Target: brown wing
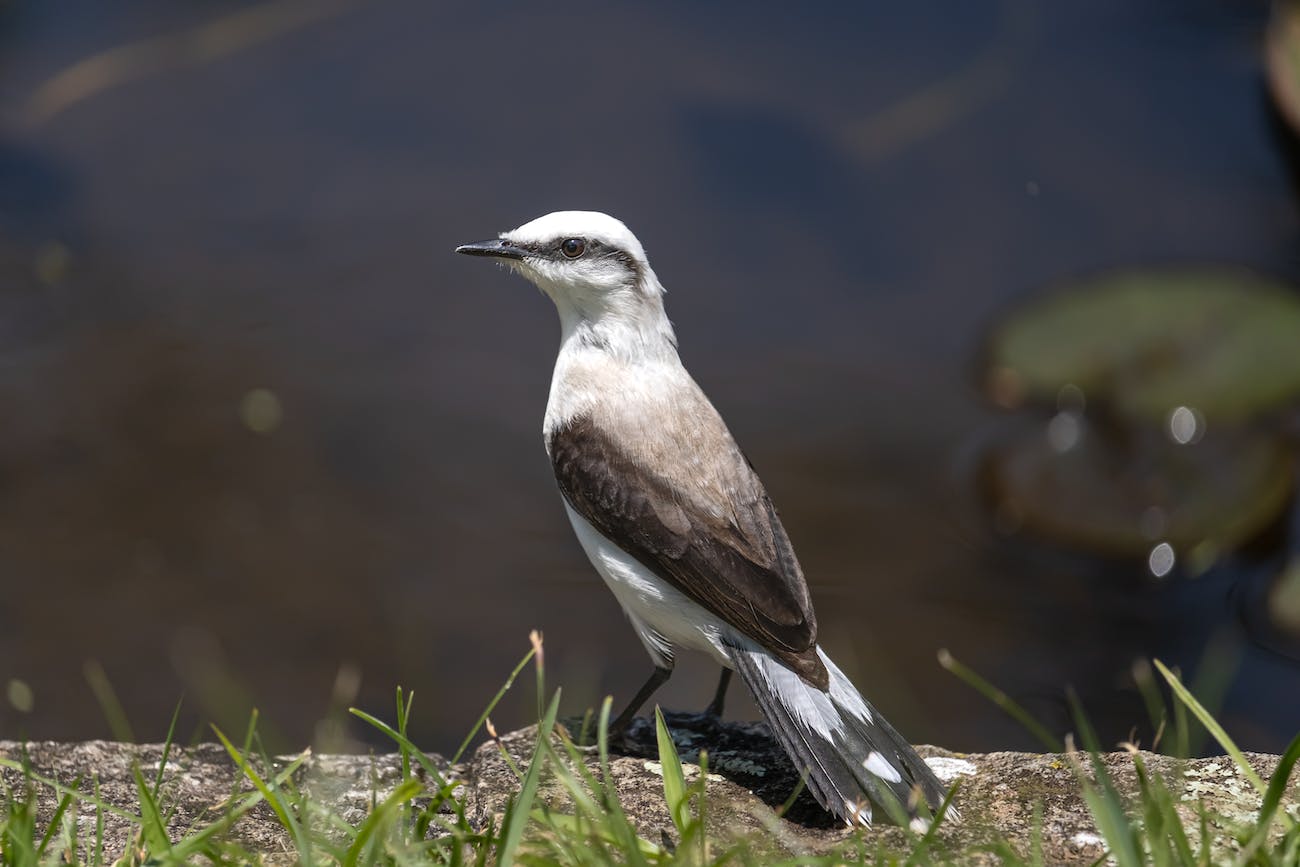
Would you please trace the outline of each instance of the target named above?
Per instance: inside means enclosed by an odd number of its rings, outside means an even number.
[[[712,613],[768,649],[810,684],[826,690],[829,676],[816,653],[816,622],[804,577],[770,498],[739,452],[721,457],[735,462],[750,496],[743,496],[728,516],[718,516],[681,492],[670,482],[638,462],[587,417],[578,417],[553,433],[548,443],[558,487],[571,507],[622,549]]]

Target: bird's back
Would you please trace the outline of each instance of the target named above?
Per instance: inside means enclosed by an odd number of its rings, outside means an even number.
[[[763,485],[737,445],[718,412],[676,358],[629,363],[592,350],[563,357],[557,365],[547,417],[546,439],[559,487],[572,508],[622,548],[706,608],[747,634],[754,635],[795,670],[815,683],[826,677],[815,652],[816,622],[805,581],[788,538]]]

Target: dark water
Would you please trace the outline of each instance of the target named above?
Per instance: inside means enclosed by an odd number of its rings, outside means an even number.
[[[1258,54],[1264,2],[945,2],[792,9],[788,4],[610,6],[392,2],[247,4],[204,0],[13,2],[0,9],[0,605],[0,681],[21,678],[36,694],[30,713],[0,702],[0,737],[84,738],[109,732],[81,671],[87,658],[102,662],[140,738],[159,738],[182,691],[186,737],[209,718],[235,728],[253,703],[284,746],[330,735],[318,722],[349,702],[386,714],[397,683],[417,690],[415,737],[433,749],[453,748],[539,627],[546,632],[548,673],[575,712],[610,691],[625,698],[649,671],[644,653],[569,534],[539,438],[558,326],[548,303],[520,280],[450,253],[453,246],[560,208],[606,209],[630,223],[667,286],[685,360],[726,416],[778,502],[815,593],[825,647],[910,738],[967,750],[1033,746],[1030,737],[934,662],[941,646],[1007,689],[1059,731],[1067,728],[1063,689],[1073,684],[1110,742],[1146,718],[1128,675],[1133,660],[1154,655],[1193,671],[1207,656],[1232,673],[1222,717],[1245,748],[1279,750],[1300,725],[1300,669],[1295,641],[1264,626],[1263,586],[1279,565],[1276,548],[1228,560],[1200,578],[1152,582],[1138,563],[1101,562],[990,532],[973,490],[972,456],[1003,418],[977,391],[974,364],[986,327],[1018,301],[1079,274],[1128,263],[1229,262],[1300,277],[1300,219],[1261,83]],[[716,673],[708,662],[687,657],[662,698],[668,705],[703,706]],[[252,431],[241,409],[255,388],[273,392],[282,417],[268,434]],[[529,721],[534,697],[526,685],[494,716],[503,728]]]

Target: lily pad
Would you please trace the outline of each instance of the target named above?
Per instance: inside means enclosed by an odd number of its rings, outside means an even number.
[[[1281,0],[1275,2],[1266,38],[1265,55],[1269,87],[1278,110],[1295,132],[1300,135],[1300,0]]]
[[[1300,399],[1300,295],[1288,285],[1246,272],[1226,269],[1194,270],[1169,269],[1117,272],[1069,287],[1014,312],[992,331],[988,352],[987,386],[994,400],[1007,408],[1029,403],[1054,403],[1064,387],[1080,389],[1090,409],[1099,407],[1121,422],[1160,423],[1178,407],[1190,407],[1211,423],[1242,423]]]
[[[1211,564],[1222,553],[1249,541],[1270,525],[1290,500],[1293,486],[1293,456],[1280,437],[1238,430],[1211,431],[1194,443],[1181,444],[1159,429],[1132,431],[1120,440],[1089,424],[1085,417],[1070,414],[1071,434],[1063,438],[1059,429],[1063,415],[1046,424],[1025,422],[993,443],[985,454],[981,469],[982,488],[1002,531],[1027,530],[1058,543],[1111,556],[1150,557],[1160,545],[1195,572]]]

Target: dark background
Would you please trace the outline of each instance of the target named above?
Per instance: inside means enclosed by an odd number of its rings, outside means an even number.
[[[349,702],[388,717],[396,684],[417,690],[413,736],[429,749],[453,749],[528,644],[529,629],[545,630],[548,678],[575,713],[609,693],[625,700],[650,670],[642,648],[570,535],[539,433],[558,329],[550,304],[522,280],[450,251],[555,209],[605,209],[637,232],[666,286],[685,361],[722,411],[776,499],[814,590],[824,647],[911,739],[966,750],[1034,746],[1030,736],[935,663],[940,646],[999,684],[1059,732],[1067,727],[1063,690],[1073,684],[1111,743],[1146,719],[1128,675],[1134,660],[1154,655],[1193,672],[1207,655],[1232,673],[1221,715],[1243,747],[1278,751],[1300,725],[1300,675],[1294,647],[1252,627],[1277,557],[1229,561],[1199,577],[1153,581],[1140,564],[1104,561],[993,533],[975,490],[971,462],[1004,416],[979,391],[978,353],[991,322],[1060,281],[1116,265],[1214,261],[1300,277],[1300,222],[1282,145],[1261,78],[1260,47],[1268,4],[1225,0],[843,4],[575,4],[177,0],[14,0],[0,4],[0,677],[0,737],[86,738],[110,733],[82,668],[101,663],[140,739],[159,739],[182,692],[181,737],[206,736],[206,719],[236,729],[256,704],[273,745],[353,746],[372,735],[338,715]],[[704,658],[687,656],[661,697],[668,706],[702,707],[717,673]],[[493,717],[502,730],[533,719],[530,680]],[[18,680],[35,694],[28,711],[11,701]],[[734,714],[753,714],[735,689]]]

